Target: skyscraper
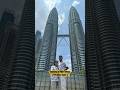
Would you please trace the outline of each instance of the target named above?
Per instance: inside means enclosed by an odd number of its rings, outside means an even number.
[[[35,1],[33,0],[26,0],[25,3],[21,19],[20,23],[20,27],[17,36],[18,34],[17,38],[18,36],[16,43],[17,41],[16,54],[15,61],[13,66],[11,79],[10,81],[8,90],[34,90],[34,82],[35,76],[34,78],[35,74],[34,76],[35,70],[34,71],[35,63],[35,56],[34,58],[35,50],[35,27],[34,23],[35,11]]]
[[[5,11],[2,16],[0,23],[0,90],[4,90],[2,89],[6,90],[8,89],[8,85],[10,80],[12,68],[15,57],[16,37],[16,31],[18,30],[15,24],[14,23],[14,18],[15,20],[13,13],[12,13],[9,11]]]
[[[70,41],[71,56],[72,64],[71,62],[72,66],[72,71],[75,72],[80,72],[78,73],[82,72],[82,71],[85,67],[84,63],[85,65],[85,37],[82,25],[80,20],[79,15],[77,11],[74,7],[71,7],[69,17],[69,27]]]
[[[39,31],[37,31],[35,37],[35,49],[36,53],[38,53],[40,48],[41,36],[41,32]]]
[[[41,46],[42,39],[41,34],[41,32],[39,31],[37,31],[35,37],[35,65],[36,67],[39,59],[39,54]]]
[[[120,88],[120,69],[119,71],[120,65],[120,61],[119,63],[120,57],[119,58],[120,54],[120,28],[116,10],[114,4],[113,0],[86,0],[86,25],[85,23],[86,29],[86,41],[85,48],[86,46],[85,53],[86,66],[87,84],[88,90],[119,90]]]
[[[48,17],[47,23],[46,24],[45,31],[43,36],[41,48],[40,53],[39,62],[38,60],[37,70],[41,70],[45,71],[43,70],[48,70],[50,65],[55,61],[56,57],[56,48],[57,40],[58,26],[58,16],[57,9],[55,8],[53,8],[50,13]]]
[[[12,11],[8,10],[6,10],[5,12],[4,10],[2,17],[1,16],[0,27],[0,45],[1,45],[4,34],[3,34],[5,30],[6,25],[9,23],[14,23],[15,19],[14,15],[13,15]]]

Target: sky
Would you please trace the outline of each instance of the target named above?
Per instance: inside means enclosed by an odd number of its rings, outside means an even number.
[[[85,0],[35,0],[35,31],[39,30],[40,32],[41,30],[42,35],[43,35],[47,19],[49,14],[52,9],[52,8],[56,7],[58,12],[58,34],[68,34],[69,30],[68,25],[69,24],[68,19],[69,13],[71,6],[74,6],[77,10],[79,14],[81,22],[82,22],[83,28],[85,31]],[[63,56],[64,61],[70,69],[71,69],[70,48],[69,49],[70,44],[69,42],[69,38],[58,38],[57,43],[57,49],[56,54],[57,54],[56,58],[58,61],[58,56],[61,55]]]

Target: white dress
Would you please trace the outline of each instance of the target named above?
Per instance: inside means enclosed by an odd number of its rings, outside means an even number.
[[[58,76],[51,76],[51,81],[59,81]],[[59,69],[55,66],[51,66],[51,71],[53,70],[57,70]]]
[[[61,90],[66,90],[67,89],[66,84],[66,77],[62,76],[60,76],[60,84]],[[59,70],[65,70],[66,66],[66,64],[62,62],[62,63],[59,64]]]
[[[51,74],[51,90],[58,90],[59,86],[59,80],[58,76],[52,76]],[[54,70],[58,70],[58,68],[57,67],[53,65],[52,67],[51,65],[51,71]]]

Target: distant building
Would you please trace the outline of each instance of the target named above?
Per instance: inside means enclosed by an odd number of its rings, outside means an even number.
[[[10,11],[4,11],[1,18],[0,23],[0,45],[1,45],[3,38],[4,34],[3,34],[5,31],[5,29],[8,23],[14,23],[15,19],[15,18],[12,12]]]
[[[2,16],[1,18],[0,25],[0,90],[4,90],[2,89],[7,90],[8,88],[9,83],[11,76],[11,71],[12,71],[15,58],[16,41],[16,33],[18,29],[16,25],[14,23],[14,19],[15,19],[13,14],[10,12],[9,11],[5,11]]]
[[[36,68],[39,60],[39,57],[41,45],[42,40],[41,33],[40,31],[37,31],[35,37],[35,64]]]
[[[36,54],[39,53],[41,43],[42,37],[41,36],[41,32],[39,31],[37,31],[35,35],[35,52]]]

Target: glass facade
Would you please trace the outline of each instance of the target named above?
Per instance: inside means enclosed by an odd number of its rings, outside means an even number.
[[[57,40],[58,25],[58,16],[57,9],[55,8],[53,8],[50,13],[48,17],[48,18],[45,28],[44,34],[42,39],[41,48],[39,56],[37,66],[36,64],[36,69],[39,71],[41,71],[44,70],[42,71],[47,70],[50,68],[48,66],[52,63],[54,62],[56,55],[56,48],[57,42],[56,44]]]
[[[82,25],[80,19],[79,15],[77,11],[74,7],[71,7],[69,15],[69,25],[70,39],[71,56],[72,64],[72,71],[75,72],[79,72],[83,73],[85,70],[85,37]]]
[[[34,74],[36,75],[35,82],[35,90],[52,90],[51,87],[51,82],[50,77],[47,71],[46,72],[44,71],[38,71]],[[70,77],[66,77],[66,80],[67,84],[65,85],[67,85],[67,89],[65,90],[85,90],[85,77],[79,74],[74,74],[72,73]],[[60,86],[59,88],[56,90],[60,90]]]

